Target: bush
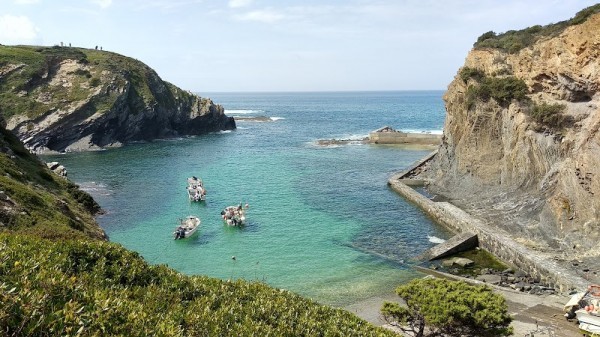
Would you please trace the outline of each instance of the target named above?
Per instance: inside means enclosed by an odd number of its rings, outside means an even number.
[[[477,85],[472,85],[468,87],[466,94],[466,101],[468,109],[472,108],[477,101],[487,101],[491,98],[495,99],[500,105],[505,107],[508,106],[513,99],[520,100],[525,100],[528,92],[528,87],[524,81],[515,77],[484,77],[482,81]]]
[[[0,234],[0,325],[4,336],[246,336],[396,336],[393,332],[375,327],[346,311],[321,305],[289,292],[272,288],[260,283],[241,281],[226,281],[200,276],[186,276],[164,266],[150,266],[136,253],[128,251],[117,244],[98,241],[83,241],[69,240],[53,241],[17,234],[10,235]]]
[[[537,25],[518,31],[512,30],[501,34],[497,34],[491,31],[480,36],[474,44],[474,48],[493,48],[502,50],[511,53],[516,53],[522,49],[531,45],[541,38],[546,37],[551,37],[556,36],[563,32],[567,27],[580,24],[584,22],[592,15],[600,12],[600,4],[597,4],[582,10],[575,15],[572,19],[544,26]]]
[[[537,131],[542,131],[546,130],[551,131],[559,131],[572,125],[573,121],[572,117],[563,114],[565,107],[567,106],[559,104],[551,104],[544,103],[540,104],[535,104],[528,110],[528,114],[538,125]]]
[[[459,76],[466,84],[469,79],[473,79],[477,81],[481,81],[485,76],[485,73],[481,70],[476,68],[464,67],[460,70]]]
[[[99,78],[95,77],[93,77],[90,81],[90,85],[91,87],[95,87],[101,84],[101,80]]]
[[[512,319],[507,310],[507,306],[503,297],[494,293],[487,286],[471,286],[464,282],[430,278],[414,280],[397,288],[396,292],[406,303],[408,307],[401,307],[398,303],[385,302],[381,311],[386,321],[401,328],[404,332],[411,331],[417,336],[437,336],[441,335],[456,336],[476,336],[485,337],[513,335],[510,325]]]

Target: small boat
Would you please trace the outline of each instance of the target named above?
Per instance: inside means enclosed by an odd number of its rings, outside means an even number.
[[[193,176],[187,179],[188,186],[187,187],[188,196],[191,201],[206,201],[206,190],[201,179],[197,177]]]
[[[201,220],[197,217],[193,216],[189,216],[186,218],[180,220],[180,224],[173,233],[175,240],[187,238],[193,235],[197,230],[199,226],[200,228]]]
[[[574,294],[573,296],[565,306],[565,315],[568,319],[576,317],[579,323],[579,329],[592,335],[600,334],[600,285],[590,285],[586,291]]]
[[[241,226],[245,225],[245,221],[246,219],[245,214],[245,210],[249,207],[247,203],[244,208],[241,203],[236,206],[229,206],[224,209],[221,213],[223,219],[225,223],[229,226]]]

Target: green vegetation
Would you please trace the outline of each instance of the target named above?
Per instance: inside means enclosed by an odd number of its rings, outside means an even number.
[[[375,327],[346,311],[323,306],[286,291],[271,288],[263,284],[243,281],[223,281],[206,277],[191,277],[180,274],[164,266],[150,266],[136,253],[128,251],[116,244],[98,241],[73,241],[55,242],[27,236],[0,235],[0,325],[8,336],[196,336],[396,336],[392,332]]]
[[[417,336],[438,336],[442,335],[455,336],[475,336],[486,337],[512,335],[511,318],[507,310],[507,306],[503,297],[493,293],[490,288],[483,286],[472,286],[463,282],[429,278],[425,279],[414,280],[407,284],[400,286],[396,289],[397,294],[406,302],[407,306],[403,307],[396,303],[385,302],[381,310],[384,317],[390,323],[400,327],[405,331],[411,331]]]
[[[0,232],[19,232],[35,233],[42,237],[53,238],[103,238],[103,233],[93,219],[93,214],[99,211],[99,206],[88,194],[78,189],[76,185],[52,173],[33,155],[26,150],[15,136],[4,128],[0,128],[0,190],[7,196],[0,199]]]
[[[473,79],[478,82],[485,78],[485,74],[483,70],[478,69],[476,68],[464,67],[460,69],[459,75],[463,82],[467,83],[469,79]]]
[[[487,77],[483,76],[477,84],[469,86],[466,93],[466,98],[467,108],[470,109],[479,101],[487,101],[490,99],[494,99],[499,104],[504,107],[508,106],[513,99],[521,101],[527,99],[528,88],[526,84],[523,80],[511,76],[507,77]],[[462,70],[461,72],[460,77],[463,78]]]
[[[91,96],[99,87],[124,88],[129,82],[131,86],[130,106],[134,107],[134,113],[152,106],[157,102],[164,105],[174,105],[174,100],[171,91],[162,89],[168,85],[161,81],[157,74],[149,67],[137,60],[110,52],[79,48],[64,47],[0,46],[0,78],[0,115],[7,119],[15,115],[23,115],[34,118],[54,109],[64,109]],[[79,68],[67,72],[67,86],[60,82],[52,82],[61,62],[72,59]],[[112,92],[103,90],[94,98],[96,106],[102,107],[101,111],[109,111],[116,98],[111,96]]]
[[[559,104],[552,104],[543,103],[539,104],[535,104],[528,110],[528,115],[537,123],[537,127],[536,131],[560,131],[568,127],[572,126],[573,122],[574,122],[572,117],[563,114],[564,110],[567,106]]]
[[[569,20],[563,21],[557,23],[544,26],[537,25],[518,31],[512,30],[501,34],[497,34],[492,31],[485,33],[479,37],[474,45],[475,48],[495,48],[510,53],[516,53],[522,49],[530,46],[541,38],[548,37],[553,37],[558,35],[564,31],[567,27],[580,24],[584,22],[592,15],[600,12],[600,3],[579,11],[574,17]]]
[[[459,257],[466,258],[474,262],[473,266],[465,267],[461,267],[457,265],[453,265],[447,269],[447,272],[459,275],[469,275],[476,276],[481,275],[481,269],[488,269],[494,271],[501,272],[509,268],[509,267],[493,255],[484,249],[474,249],[453,255],[452,257]]]

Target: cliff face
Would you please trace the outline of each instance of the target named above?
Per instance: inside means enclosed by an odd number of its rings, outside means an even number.
[[[464,66],[451,83],[444,97],[447,113],[442,144],[429,172],[432,191],[442,194],[469,211],[512,233],[516,240],[538,250],[555,253],[563,258],[594,259],[600,254],[600,78],[600,14],[590,15],[582,24],[571,25],[553,36],[542,37],[532,44],[517,51],[507,51],[497,48],[475,48],[468,54]],[[516,78],[526,83],[526,97],[502,103],[495,99],[480,99],[473,102],[473,88],[481,82],[481,75],[490,78]],[[562,115],[568,122],[558,128],[545,127],[533,117],[534,106],[545,104],[563,107]],[[479,79],[463,75],[470,69],[479,75]]]
[[[222,107],[213,103],[210,99],[199,97],[162,80],[153,70],[139,61],[110,52],[66,47],[0,46],[0,112],[7,122],[6,127],[16,133],[29,149],[35,152],[54,151],[85,150],[119,145],[123,143],[184,135],[196,135],[208,132],[235,128],[235,120],[225,115]]]

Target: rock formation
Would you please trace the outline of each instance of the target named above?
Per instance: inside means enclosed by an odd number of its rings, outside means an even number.
[[[35,152],[88,150],[120,145],[127,142],[186,135],[196,135],[219,130],[235,129],[235,120],[224,115],[224,109],[210,100],[182,90],[160,78],[155,71],[139,61],[112,52],[65,47],[0,46],[0,111],[6,120],[6,128],[16,133],[29,149]]]
[[[484,35],[468,55],[464,65],[449,86],[444,98],[447,112],[442,143],[426,175],[431,182],[430,190],[446,197],[466,210],[511,233],[515,240],[552,258],[576,265],[597,264],[600,248],[600,36],[600,9],[598,4],[579,13],[574,19],[545,27],[536,26],[520,32],[512,31],[503,36],[486,33],[491,40],[486,41]],[[519,88],[524,81],[524,95],[518,95]],[[504,49],[499,41],[511,41]],[[516,95],[505,96],[506,91]]]

